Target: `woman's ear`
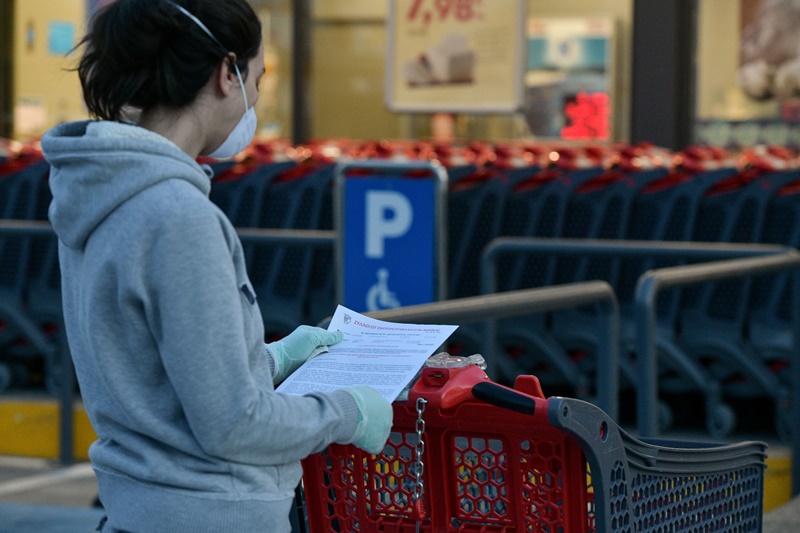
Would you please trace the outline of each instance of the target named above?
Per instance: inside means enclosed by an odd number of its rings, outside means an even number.
[[[232,52],[220,61],[214,75],[215,85],[217,90],[221,96],[226,97],[239,86],[238,78],[235,70],[233,66],[236,60],[236,55]]]

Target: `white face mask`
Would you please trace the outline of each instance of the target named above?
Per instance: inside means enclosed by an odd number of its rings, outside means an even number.
[[[243,81],[238,66],[234,65],[244,100],[245,113],[221,145],[208,155],[213,158],[223,159],[232,157],[238,154],[248,146],[252,140],[255,134],[257,123],[257,119],[254,107],[249,107]]]

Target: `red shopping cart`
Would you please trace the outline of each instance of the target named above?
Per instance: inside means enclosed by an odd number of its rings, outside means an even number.
[[[303,484],[308,525],[311,532],[562,532],[761,531],[765,443],[716,444],[643,440],[631,437],[597,407],[579,400],[558,397],[544,398],[535,376],[520,376],[513,389],[493,383],[477,365],[460,368],[426,368],[405,401],[394,403],[394,429],[381,455],[370,455],[352,446],[335,445],[305,460]]]

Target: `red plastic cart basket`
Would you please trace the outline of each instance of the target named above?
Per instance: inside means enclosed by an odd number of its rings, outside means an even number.
[[[410,392],[408,401],[394,403],[394,429],[384,451],[375,457],[352,446],[333,445],[303,461],[305,504],[310,532],[551,532],[580,533],[584,532],[761,531],[765,443],[747,442],[732,445],[638,440],[625,433],[603,411],[583,401],[554,397],[545,400],[535,376],[520,376],[513,390],[491,382],[479,367],[427,368]]]

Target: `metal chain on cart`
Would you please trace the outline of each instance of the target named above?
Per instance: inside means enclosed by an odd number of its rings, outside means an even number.
[[[417,416],[416,425],[417,442],[414,451],[413,475],[415,479],[414,488],[412,495],[412,507],[416,520],[416,533],[421,532],[421,523],[425,515],[422,497],[424,492],[424,483],[422,478],[424,471],[424,463],[422,459],[425,449],[425,443],[423,436],[425,429],[425,421],[423,417],[427,402],[425,398],[417,398],[416,405]]]

